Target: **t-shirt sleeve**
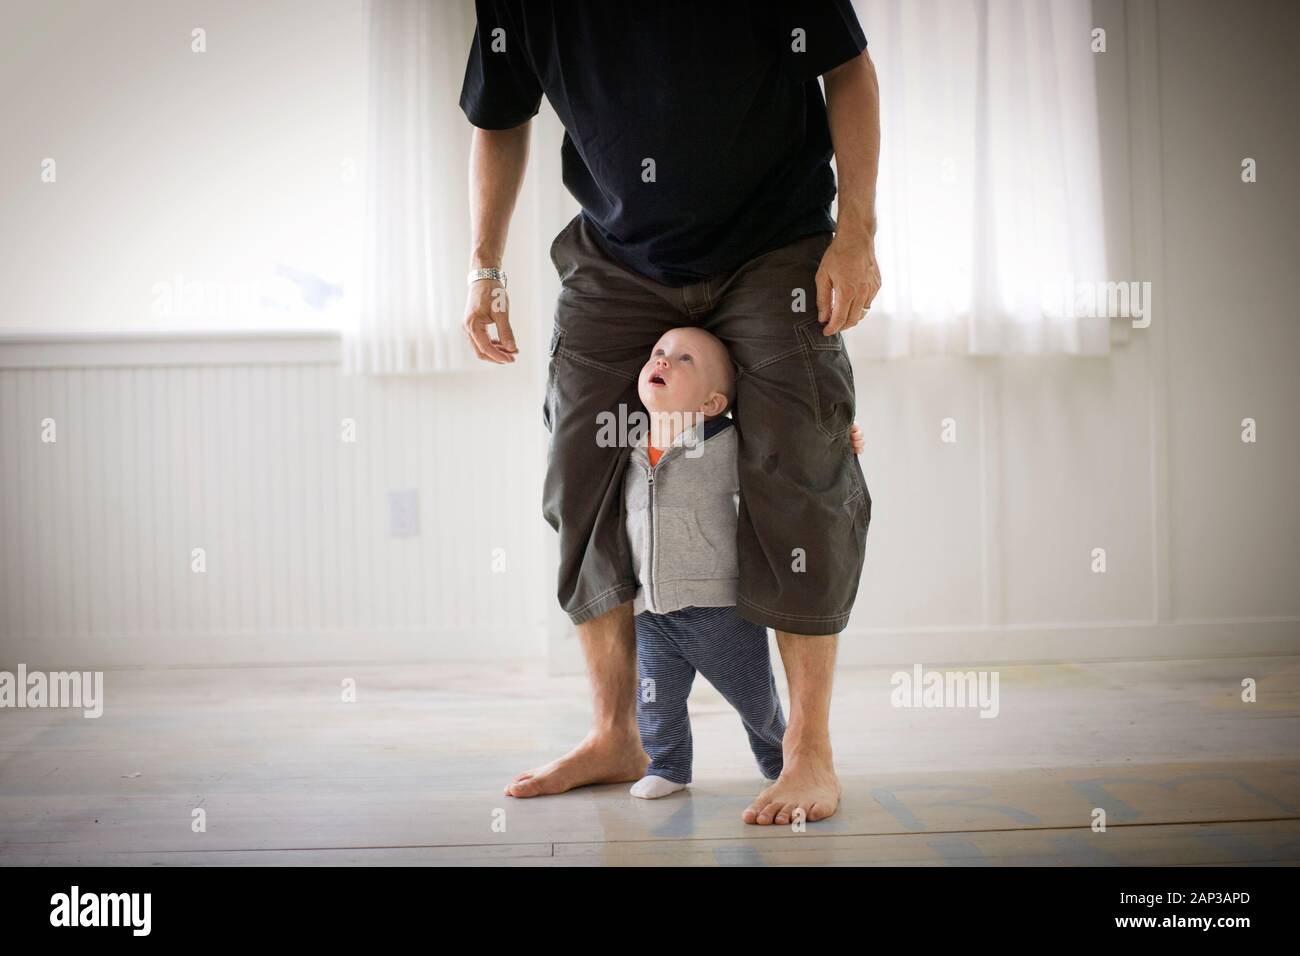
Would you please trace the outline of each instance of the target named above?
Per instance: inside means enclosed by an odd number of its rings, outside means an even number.
[[[538,112],[543,93],[526,51],[524,33],[503,2],[491,0],[476,0],[477,23],[470,49],[459,104],[471,124],[482,129],[509,129],[526,122]]]
[[[809,0],[801,3],[783,3],[780,26],[785,69],[791,76],[801,80],[812,80],[854,58],[867,48],[867,40],[850,0]]]

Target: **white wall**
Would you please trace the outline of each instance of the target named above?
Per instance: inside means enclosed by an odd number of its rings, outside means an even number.
[[[81,365],[0,370],[0,528],[0,665],[99,666],[301,660],[359,660],[542,656],[545,652],[540,497],[531,469],[484,467],[484,435],[509,458],[530,459],[540,414],[524,414],[530,391],[520,383],[466,375],[452,383],[351,378],[338,374],[336,341],[258,343],[258,362],[222,357],[222,342],[131,344],[131,365],[112,366],[111,346],[52,346]],[[393,488],[419,491],[421,535],[388,537],[387,493]],[[35,347],[10,345],[3,349],[13,363]],[[45,420],[54,422],[56,442],[41,441]],[[355,422],[355,442],[343,441],[343,420]],[[195,573],[192,554],[203,548],[204,573]]]
[[[1095,3],[1096,22],[1108,29],[1109,51],[1098,60],[1103,128],[1107,133],[1108,212],[1130,235],[1112,233],[1114,276],[1154,282],[1155,320],[1106,361],[1038,360],[859,363],[859,402],[869,435],[867,475],[876,505],[860,607],[851,623],[874,648],[845,650],[872,660],[906,659],[899,650],[926,660],[1029,655],[1219,654],[1300,649],[1300,510],[1292,490],[1300,485],[1300,448],[1291,418],[1300,404],[1300,324],[1288,287],[1300,219],[1300,195],[1290,175],[1297,156],[1296,67],[1297,12],[1287,2],[1256,2],[1227,15],[1222,3]],[[937,442],[938,421],[955,417],[968,438],[948,447]],[[1268,172],[1253,186],[1240,181],[1240,161],[1254,155]],[[1260,442],[1241,443],[1241,419],[1260,422]],[[1108,574],[1091,573],[1090,551],[1107,548]]]
[[[1297,156],[1295,18],[1286,2],[1255,2],[1250,16],[1228,16],[1211,0],[1153,3],[1101,0],[1096,11],[1111,40],[1100,71],[1117,277],[1155,283],[1155,320],[1107,359],[928,360],[858,363],[859,417],[869,438],[864,467],[875,503],[862,591],[842,652],[843,663],[1293,653],[1300,644],[1300,511],[1293,497],[1300,465],[1295,426],[1300,327],[1286,292],[1300,214],[1290,171]],[[542,451],[540,370],[556,282],[543,255],[510,259],[517,328],[528,361],[507,369],[407,383],[342,379],[329,364],[331,343],[203,344],[202,366],[185,345],[0,343],[0,666],[478,656],[549,656],[560,671],[577,667],[576,643],[553,602],[554,539],[540,518]],[[102,274],[68,294],[61,275],[81,282],[94,256],[44,262],[79,243],[74,204],[61,224],[43,226],[44,259],[3,268],[16,326],[66,326],[67,310],[44,316],[46,300],[89,315]],[[517,228],[553,232],[569,210],[554,168],[559,135],[553,123],[540,127]],[[392,487],[420,487],[425,533],[416,541],[386,538],[383,498]],[[364,445],[340,447],[335,424],[350,409],[360,417]],[[138,207],[147,189],[119,196],[105,182],[87,202]],[[201,581],[188,571],[189,548],[209,541],[209,574]],[[5,215],[0,244],[15,249],[25,231]],[[492,576],[489,549],[505,542],[508,573]],[[1260,183],[1239,182],[1241,157],[1259,159]],[[97,219],[101,245],[125,235],[110,217]],[[39,443],[41,418],[59,421],[58,445]],[[939,443],[938,421],[957,419],[959,442]],[[1241,418],[1259,421],[1259,443],[1239,442]],[[1107,549],[1108,573],[1091,573],[1091,550]],[[56,114],[39,113],[50,130],[63,128]],[[111,96],[123,116],[135,102]]]
[[[188,328],[300,324],[314,317],[261,312],[247,304],[263,292],[274,293],[271,270],[277,262],[313,272],[334,283],[355,282],[363,178],[356,169],[364,161],[366,50],[362,0],[166,0],[59,0],[50,4],[0,0],[0,105],[4,145],[0,152],[0,283],[6,294],[2,325],[19,328],[137,328],[162,324]],[[208,289],[206,297],[159,311],[159,284]],[[192,30],[206,30],[206,52],[192,52]],[[53,160],[56,180],[42,181],[45,160]]]
[[[1300,191],[1294,178],[1300,154],[1300,122],[1294,97],[1300,86],[1300,10],[1293,2],[1261,2],[1227,8],[1207,0],[1183,3],[1161,2],[1160,64],[1167,332],[1164,354],[1170,482],[1172,612],[1180,617],[1260,615],[1295,616],[1300,608],[1300,448],[1295,418],[1300,406],[1300,309],[1295,292],[1297,251],[1300,247]],[[1251,186],[1240,182],[1240,163],[1247,156],[1259,161],[1259,181]],[[1238,437],[1245,416],[1258,421],[1259,443],[1243,446]]]
[[[0,287],[6,291],[0,329],[0,664],[76,666],[545,655],[548,580],[540,504],[543,463],[537,364],[411,381],[340,376],[337,337],[309,334],[335,315],[259,313],[238,299],[276,261],[318,269],[331,281],[354,282],[365,155],[366,30],[362,0],[257,0],[32,4],[3,1],[0,35]],[[154,309],[155,285],[177,276],[231,296],[164,315]],[[420,491],[422,534],[412,540],[387,536],[387,494],[407,487]],[[298,328],[305,336],[237,340],[205,330],[229,326]],[[549,312],[521,323],[520,344],[536,358]],[[357,422],[356,444],[339,440],[344,416]],[[207,573],[192,574],[190,553],[205,548]],[[541,287],[523,262],[515,271],[524,289]],[[206,53],[191,52],[193,28],[206,30]],[[40,441],[46,418],[55,421],[58,442]],[[40,179],[45,158],[56,160],[56,182]],[[539,202],[531,190],[520,216],[536,216]],[[504,552],[505,571],[492,570],[497,548]],[[95,342],[81,333],[120,332]],[[565,213],[551,201],[552,222]]]

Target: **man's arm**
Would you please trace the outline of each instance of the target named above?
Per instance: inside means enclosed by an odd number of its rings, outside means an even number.
[[[474,129],[470,156],[471,252],[469,269],[501,268],[510,221],[524,176],[527,158],[531,123],[526,122],[512,129],[500,130]],[[469,288],[464,327],[479,359],[503,364],[515,361],[517,348],[510,325],[507,294],[496,280],[485,279],[474,282]],[[489,336],[488,327],[495,324],[499,336],[495,341]]]
[[[875,68],[867,51],[824,74],[826,102],[838,176],[838,212],[836,237],[824,255],[816,278],[818,317],[825,325],[823,335],[830,335],[855,326],[880,289],[881,279],[875,255],[875,196],[880,144],[879,91]]]

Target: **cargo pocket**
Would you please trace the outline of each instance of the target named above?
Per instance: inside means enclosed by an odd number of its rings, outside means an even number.
[[[849,453],[849,471],[853,481],[853,489],[844,506],[856,539],[860,560],[865,551],[866,538],[871,516],[872,502],[867,484],[857,457],[850,448]]]
[[[852,368],[840,332],[828,337],[822,334],[822,324],[815,318],[795,326],[805,364],[818,426],[827,437],[839,439],[845,437],[854,420],[855,410],[855,391]]]
[[[556,405],[558,401],[558,380],[557,367],[558,355],[565,334],[557,324],[553,328],[551,339],[548,352],[549,358],[546,391],[542,412],[543,423],[548,432],[552,432],[556,414]]]

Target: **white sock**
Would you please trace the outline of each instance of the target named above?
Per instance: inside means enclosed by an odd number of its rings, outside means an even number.
[[[633,785],[629,790],[632,796],[644,799],[655,799],[663,797],[685,788],[685,784],[676,783],[655,775],[647,775]]]

